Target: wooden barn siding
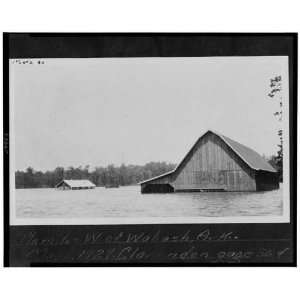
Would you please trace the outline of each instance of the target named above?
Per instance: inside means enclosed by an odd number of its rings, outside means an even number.
[[[176,179],[171,183],[175,190],[195,189],[212,189],[223,188],[232,191],[255,191],[256,189],[255,175],[253,171],[216,135],[210,133],[202,138],[202,139],[196,148],[192,152],[187,159],[176,173],[177,174]]]
[[[256,183],[257,191],[264,191],[276,189],[279,189],[279,175],[278,173],[268,172],[261,170],[257,172],[255,177],[256,179]]]
[[[173,181],[173,174],[172,174],[161,177],[163,178],[154,179],[145,183],[141,184],[141,192],[143,193],[148,189],[150,185],[159,185],[170,184],[172,188],[173,186],[171,182]]]

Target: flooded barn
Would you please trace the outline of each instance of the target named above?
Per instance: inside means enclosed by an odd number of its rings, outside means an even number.
[[[58,183],[55,187],[58,189],[63,190],[71,190],[88,189],[92,189],[96,187],[91,181],[87,180],[62,180],[62,181]]]
[[[275,189],[279,189],[279,179],[277,171],[261,156],[255,151],[225,136],[214,131],[210,130],[200,137],[176,168],[172,171],[147,180],[140,183],[142,193],[163,193],[178,192],[201,191],[262,191]]]

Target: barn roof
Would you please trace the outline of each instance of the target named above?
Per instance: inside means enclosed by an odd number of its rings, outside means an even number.
[[[56,185],[56,187],[60,185],[60,184],[64,182],[69,186],[72,188],[79,187],[95,187],[95,183],[94,185],[91,181],[87,180],[79,180],[75,179],[77,180],[63,180]]]
[[[237,142],[225,136],[218,133],[212,131],[213,133],[217,135],[222,139],[223,139],[226,144],[244,161],[253,169],[258,170],[262,170],[272,172],[276,172],[276,171],[262,156],[252,149]]]
[[[151,178],[140,182],[138,183],[141,184],[154,180],[165,177],[166,176],[170,175],[176,171],[174,170],[178,169],[176,167],[175,169],[170,171],[157,176]]]
[[[183,159],[177,166],[174,170],[160,175],[141,182],[139,183],[141,184],[170,175],[178,170],[184,162],[189,156],[193,149],[197,146],[200,141],[206,134],[210,132],[216,135],[224,141],[251,169],[257,170],[261,170],[271,172],[277,172],[262,156],[252,149],[237,142],[217,132],[212,130],[208,130],[201,136],[186,155]]]

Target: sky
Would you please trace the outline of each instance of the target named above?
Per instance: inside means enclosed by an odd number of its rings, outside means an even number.
[[[114,58],[72,59],[44,59],[40,65],[36,59],[31,60],[33,64],[10,61],[10,120],[12,157],[16,170],[23,170],[30,166],[37,170],[52,170],[58,166],[68,168],[89,165],[91,169],[97,166],[128,164],[144,164],[151,161],[179,162],[199,137],[209,129],[215,130],[257,151],[268,156],[276,153],[278,141],[277,132],[281,125],[273,114],[278,108],[278,102],[268,97],[270,78],[281,74],[283,80],[284,122],[288,106],[288,57],[265,57],[161,58]]]

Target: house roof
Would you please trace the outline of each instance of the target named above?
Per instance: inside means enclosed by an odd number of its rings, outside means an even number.
[[[60,184],[64,182],[69,186],[72,188],[79,187],[95,187],[95,183],[94,185],[91,181],[87,180],[63,180],[57,184],[56,187],[60,185]]]
[[[191,153],[193,149],[197,146],[200,141],[206,134],[210,132],[216,135],[224,141],[251,169],[257,170],[261,170],[271,172],[277,172],[262,156],[252,149],[237,142],[217,132],[212,130],[208,130],[201,136],[186,155],[173,171],[168,172],[141,182],[139,183],[141,184],[170,175],[178,170]]]

